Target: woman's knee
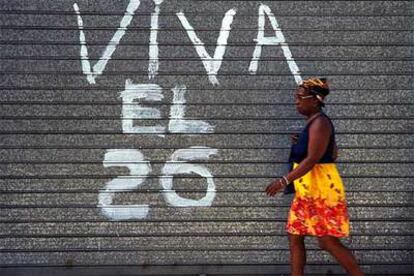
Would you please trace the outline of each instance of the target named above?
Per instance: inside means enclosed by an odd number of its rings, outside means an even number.
[[[338,238],[327,236],[325,237],[320,237],[318,238],[318,242],[319,246],[322,250],[329,251],[338,246],[341,246],[341,244]]]

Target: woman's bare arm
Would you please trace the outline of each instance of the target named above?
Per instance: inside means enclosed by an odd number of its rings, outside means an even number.
[[[329,143],[329,139],[331,132],[331,128],[327,118],[322,117],[318,117],[311,125],[309,129],[308,153],[306,158],[294,169],[287,175],[287,179],[291,182],[301,177],[311,170],[314,165],[321,159],[327,148]]]
[[[314,165],[321,159],[327,148],[329,143],[329,139],[331,132],[331,127],[327,119],[323,117],[318,117],[311,125],[309,129],[308,154],[306,158],[300,162],[298,166],[294,169],[286,176],[289,183],[293,182],[296,179],[301,177],[311,170]],[[267,186],[266,191],[267,195],[273,196],[284,187],[282,181],[279,179]]]

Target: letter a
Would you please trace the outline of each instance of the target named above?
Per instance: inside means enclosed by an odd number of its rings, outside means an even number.
[[[299,84],[302,80],[298,67],[292,56],[291,52],[288,45],[285,41],[285,38],[282,31],[279,27],[276,19],[274,15],[268,6],[261,4],[259,8],[258,27],[258,35],[255,41],[257,42],[249,68],[250,74],[256,74],[258,66],[258,60],[260,59],[262,47],[264,45],[281,45],[282,50],[285,57],[288,63],[289,68],[294,77],[297,84]],[[275,32],[275,37],[264,37],[265,13],[269,19],[273,29]]]

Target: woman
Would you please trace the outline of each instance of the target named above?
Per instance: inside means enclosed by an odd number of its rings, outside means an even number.
[[[295,103],[298,112],[307,118],[307,123],[301,134],[297,138],[293,137],[293,142],[290,158],[293,163],[293,170],[280,179],[273,182],[266,188],[267,195],[272,196],[293,182],[296,193],[290,208],[286,229],[289,239],[292,275],[303,275],[306,258],[306,253],[304,243],[304,236],[313,236],[317,237],[321,249],[328,251],[346,270],[351,275],[363,275],[352,253],[338,239],[349,235],[349,218],[345,198],[345,193],[341,178],[337,170],[335,163],[337,152],[334,128],[329,118],[320,110],[324,105],[324,99],[329,93],[329,88],[325,79],[314,79],[304,80],[297,88],[295,96]]]

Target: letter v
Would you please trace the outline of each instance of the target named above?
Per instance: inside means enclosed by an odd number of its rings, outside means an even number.
[[[140,0],[130,0],[125,13],[120,23],[120,26],[115,33],[105,49],[103,54],[96,64],[93,67],[93,72],[91,72],[91,66],[88,55],[88,49],[86,45],[86,41],[85,36],[83,29],[83,21],[77,3],[74,3],[73,7],[77,16],[77,20],[78,26],[80,33],[80,42],[81,48],[80,53],[82,69],[83,73],[87,76],[87,79],[90,84],[96,84],[95,78],[99,75],[101,75],[105,68],[107,63],[110,59],[121,39],[124,35],[134,15],[134,13],[138,8],[140,4]]]
[[[236,13],[236,9],[229,9],[226,13],[223,19],[213,58],[208,54],[205,48],[203,43],[197,36],[193,28],[188,21],[182,11],[176,14],[187,33],[190,39],[194,45],[196,50],[198,54],[201,59],[207,73],[210,81],[214,85],[218,85],[219,83],[216,76],[221,66],[222,60],[224,55],[229,34],[231,29],[231,25],[233,18]]]

